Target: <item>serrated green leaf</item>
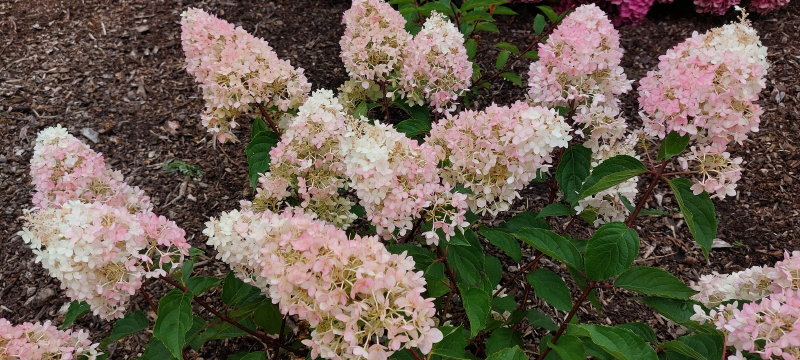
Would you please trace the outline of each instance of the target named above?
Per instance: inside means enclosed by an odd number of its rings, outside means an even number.
[[[577,200],[578,193],[585,179],[590,175],[591,161],[591,150],[580,145],[574,145],[565,150],[559,163],[556,170],[556,179],[560,189],[568,203],[574,204]]]
[[[543,5],[537,6],[537,8],[545,14],[545,15],[551,23],[555,23],[559,21],[560,19],[559,15],[549,6]]]
[[[474,58],[477,51],[477,42],[475,39],[471,38],[465,42],[465,46],[469,60],[472,61]]]
[[[683,152],[686,148],[689,142],[690,138],[689,133],[682,136],[677,133],[673,131],[668,134],[665,138],[659,149],[657,155],[659,160],[666,160],[671,158]]]
[[[614,276],[627,269],[631,265],[638,255],[640,242],[638,234],[634,230],[629,228],[623,223],[614,222],[605,224],[597,230],[587,245],[584,257],[586,275],[593,280],[605,280]]]
[[[586,331],[592,342],[617,359],[624,360],[657,360],[658,358],[654,350],[643,340],[630,331],[620,328],[586,324],[576,325]]]
[[[694,315],[693,305],[696,304],[692,301],[681,300],[659,297],[646,297],[638,299],[643,303],[652,308],[657,312],[675,323],[682,324],[689,322],[692,315]]]
[[[221,281],[221,279],[214,277],[199,276],[195,276],[188,279],[187,283],[187,287],[193,295],[198,295],[203,293],[218,285]]]
[[[555,217],[569,215],[573,215],[575,212],[571,207],[565,204],[559,203],[552,203],[544,207],[537,215],[538,218]]]
[[[261,116],[256,116],[253,121],[250,134],[251,138],[255,136],[257,134],[266,131],[270,131],[269,127]]]
[[[519,334],[512,329],[503,327],[504,328],[499,328],[493,331],[485,343],[486,349],[485,354],[490,355],[501,350],[515,346],[523,346],[523,342]]]
[[[711,201],[708,193],[704,192],[696,196],[691,189],[692,184],[690,180],[679,178],[669,179],[669,184],[675,196],[690,232],[695,240],[701,248],[705,257],[708,258],[714,239],[716,238],[718,222],[713,202]]]
[[[504,72],[500,74],[500,76],[514,84],[518,86],[522,86],[522,81],[521,77],[517,74],[512,72]]]
[[[160,341],[156,337],[151,338],[146,347],[140,360],[171,360],[176,359],[170,352],[164,344]]]
[[[438,328],[443,333],[443,339],[439,342],[433,345],[431,353],[448,359],[454,359],[461,360],[470,359],[467,355],[465,349],[468,344],[468,333],[463,328],[459,327],[442,326]]]
[[[505,6],[496,6],[493,13],[495,15],[518,15],[518,13],[513,10],[512,9]]]
[[[64,321],[59,327],[59,329],[63,330],[67,328],[73,324],[78,318],[90,311],[90,305],[84,301],[75,301],[73,300],[70,304],[67,311],[65,315]]]
[[[507,348],[503,349],[492,354],[487,357],[486,360],[529,360],[528,356],[523,352],[519,346],[513,346],[515,347]]]
[[[547,25],[547,21],[544,16],[540,15],[542,14],[537,14],[534,19],[533,23],[534,31],[537,35],[540,35],[543,31],[544,29]]]
[[[429,120],[420,119],[411,119],[403,120],[394,127],[398,130],[396,131],[406,134],[407,137],[412,138],[419,135],[425,134],[431,130],[431,124]]]
[[[499,30],[495,24],[490,22],[481,22],[476,25],[475,29],[479,31],[489,32],[494,33],[499,33]]]
[[[150,325],[146,315],[142,311],[128,312],[124,317],[116,321],[109,336],[102,340],[101,347],[105,348],[106,346],[127,336],[138,332],[144,330]]]
[[[252,352],[248,353],[239,353],[228,356],[227,360],[264,360],[266,359],[265,354],[264,352]]]
[[[563,360],[582,360],[586,359],[584,346],[582,341],[577,337],[569,335],[564,335],[558,339],[558,343],[556,344],[549,343],[548,346],[552,348],[559,356]]]
[[[585,180],[578,195],[577,200],[593,195],[619,184],[647,171],[647,168],[637,159],[627,155],[617,155],[604,161],[594,168],[591,173]]]
[[[186,345],[186,335],[188,331],[192,326],[192,312],[191,308],[192,294],[175,289],[169,292],[159,301],[158,312],[158,316],[153,331],[153,336],[163,343],[173,357],[182,358],[182,350]]]
[[[533,288],[535,294],[538,298],[542,299],[555,308],[566,312],[570,310],[572,306],[572,296],[570,291],[562,277],[547,269],[541,268],[527,274],[526,278]]]
[[[685,300],[689,299],[693,295],[697,293],[674,276],[662,269],[650,267],[636,266],[630,268],[619,275],[614,282],[615,286],[646,295],[664,297]]]
[[[633,322],[617,325],[616,327],[628,330],[634,333],[641,338],[647,342],[653,344],[657,344],[658,340],[654,331],[646,324],[639,322]]]
[[[532,60],[538,60],[538,50],[532,50],[528,51],[523,54],[523,58],[524,58]]]
[[[526,228],[534,228],[549,229],[549,226],[545,219],[539,218],[537,213],[529,211],[525,211],[517,214],[503,224],[503,228],[511,232]]]
[[[501,50],[498,54],[495,65],[496,70],[497,69],[501,69],[507,62],[511,53],[509,51],[505,50]]]
[[[427,269],[424,272],[424,276],[427,284],[426,289],[427,293],[427,297],[437,298],[450,292],[449,282],[450,282],[445,273],[445,265],[441,262],[437,262],[429,265]]]
[[[245,153],[247,157],[249,179],[252,186],[256,187],[260,174],[269,171],[270,157],[269,152],[279,141],[278,136],[269,130],[265,130],[254,135],[245,149]]]
[[[441,2],[429,2],[419,7],[420,11],[427,15],[432,11],[435,11],[441,14],[448,16],[452,16],[454,15],[451,7]]]
[[[268,301],[265,301],[253,312],[253,319],[256,324],[270,334],[279,334],[280,332],[281,324],[283,320],[283,316],[276,305]]]
[[[515,54],[519,54],[520,51],[518,47],[512,44],[505,42],[500,42],[496,44],[495,43],[495,47],[499,48],[499,49],[507,51],[510,53]]]
[[[401,254],[404,252],[413,258],[417,266],[417,270],[423,270],[429,266],[438,257],[433,252],[418,245],[408,244],[395,244],[386,246],[390,253],[395,254]]]
[[[478,232],[493,245],[501,249],[506,254],[513,259],[518,262],[521,260],[522,254],[521,248],[517,239],[507,231],[496,229],[483,228]]]
[[[667,342],[661,345],[666,349],[666,360],[686,360],[690,359],[701,360],[717,360],[723,358],[724,348],[724,338],[719,332],[708,334],[698,334],[681,337],[673,341]]]
[[[230,271],[224,280],[221,298],[226,305],[243,305],[254,301],[258,299],[260,295],[260,290],[253,286],[245,283],[239,279]]]
[[[461,291],[461,293],[465,309],[470,325],[470,337],[474,337],[482,330],[486,328],[491,310],[491,293],[481,288],[474,287]]]
[[[558,327],[553,321],[550,317],[542,313],[537,310],[532,309],[527,312],[527,318],[530,324],[533,326],[542,328],[546,330],[555,331]]]
[[[582,262],[581,255],[572,243],[559,235],[548,230],[532,228],[524,228],[513,232],[516,237],[532,246],[552,258],[562,262],[574,268],[578,269],[582,269]]]

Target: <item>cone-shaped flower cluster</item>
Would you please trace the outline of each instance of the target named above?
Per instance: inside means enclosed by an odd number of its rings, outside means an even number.
[[[750,131],[757,131],[762,108],[755,102],[765,85],[765,77],[768,66],[766,59],[766,48],[761,45],[758,34],[743,17],[739,22],[713,29],[703,35],[696,33],[661,56],[658,68],[640,81],[639,98],[645,133],[662,138],[668,133],[674,131],[682,135],[689,134],[697,142],[691,153],[681,161],[685,169],[698,172],[701,178],[695,179],[694,193],[700,194],[704,189],[718,197],[735,194],[735,183],[740,177],[741,158],[731,159],[725,148],[732,141],[742,144]]]
[[[594,4],[580,6],[565,18],[544,43],[539,45],[539,60],[531,64],[529,71],[529,85],[528,96],[534,104],[550,107],[559,106],[569,106],[587,114],[590,107],[595,107],[590,112],[603,112],[601,108],[607,106],[616,107],[616,97],[630,90],[630,82],[626,77],[620,63],[623,53],[619,43],[619,35],[604,12]]]
[[[57,359],[69,360],[80,359],[94,360],[101,354],[97,350],[99,345],[90,341],[88,332],[68,330],[60,331],[48,321],[41,323],[24,323],[15,326],[4,318],[0,318],[0,359],[30,360]]]
[[[440,112],[454,109],[445,107],[457,99],[459,92],[466,89],[470,86],[473,69],[467,55],[463,36],[455,26],[442,15],[436,12],[432,12],[430,17],[426,20],[421,31],[412,40],[406,50],[404,57],[401,81],[401,85],[404,93],[409,102],[421,105],[425,104],[425,100],[429,99],[431,106]]]
[[[398,96],[405,97],[408,104],[429,104],[440,112],[448,112],[454,109],[453,105],[460,94],[470,86],[473,67],[468,58],[463,36],[458,29],[441,14],[434,12],[428,17],[419,33],[412,37],[404,28],[406,20],[384,0],[354,0],[351,8],[344,13],[345,34],[340,40],[342,60],[352,80],[341,89],[345,92],[345,99],[361,99],[378,89],[383,91],[377,96],[394,96],[390,89],[396,90]],[[360,83],[361,89],[353,85]]]
[[[252,279],[266,291],[284,314],[295,315],[308,322],[314,329],[310,339],[302,341],[312,349],[311,358],[319,356],[329,359],[386,359],[394,352],[403,348],[418,348],[424,353],[430,352],[432,344],[442,340],[442,333],[434,327],[435,308],[432,299],[426,299],[421,295],[425,290],[425,280],[421,272],[414,272],[414,261],[405,254],[390,254],[377,237],[355,237],[349,240],[344,231],[304,214],[300,209],[287,208],[281,213],[266,211],[257,214],[247,210],[228,212],[208,222],[204,232],[209,238],[208,244],[217,248],[219,258],[231,265],[245,281]]]
[[[472,211],[481,214],[485,213],[496,214],[509,209],[511,201],[519,197],[518,192],[539,174],[548,171],[552,160],[551,152],[558,147],[566,147],[570,139],[569,128],[564,119],[553,110],[520,102],[507,107],[493,105],[480,112],[469,110],[453,115],[449,115],[434,126],[425,142],[434,148],[437,158],[447,164],[440,171],[442,176],[448,183],[461,185],[472,191],[467,200]]]
[[[401,70],[403,53],[412,36],[405,31],[405,19],[384,0],[353,0],[351,8],[344,12],[343,21],[346,30],[340,41],[342,60],[349,75],[353,78],[365,81],[383,81],[393,72]]]
[[[37,260],[54,277],[58,278],[68,297],[74,300],[86,301],[97,316],[107,319],[123,316],[129,298],[141,287],[144,278],[166,275],[165,269],[179,266],[189,247],[184,237],[185,233],[173,222],[151,213],[149,201],[139,189],[128,186],[120,174],[106,168],[101,154],[95,152],[58,126],[43,130],[37,139],[31,165],[32,178],[37,191],[34,197],[36,207],[25,215],[26,223],[19,235],[33,249]]]
[[[310,86],[303,73],[303,69],[294,68],[288,61],[281,60],[265,40],[255,37],[244,30],[199,9],[191,8],[182,14],[182,28],[181,39],[186,58],[187,71],[194,76],[201,87],[207,108],[202,116],[202,122],[220,143],[236,139],[230,129],[237,126],[235,118],[242,115],[249,115],[257,111],[253,104],[259,104],[268,108],[274,107],[282,111],[297,107],[302,104],[310,90]]]
[[[758,354],[764,359],[782,358],[787,359],[797,359],[800,355],[800,251],[795,251],[791,255],[787,253],[784,260],[776,263],[774,267],[755,267],[727,275],[715,273],[701,277],[692,287],[700,292],[692,297],[711,309],[708,313],[697,305],[693,319],[701,322],[709,321],[726,334],[726,346],[733,346],[737,351],[727,359],[745,359],[742,351]],[[719,304],[733,299],[749,301],[741,305],[736,301],[723,305]]]

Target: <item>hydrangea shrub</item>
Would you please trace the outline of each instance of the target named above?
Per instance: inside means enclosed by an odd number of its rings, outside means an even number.
[[[472,63],[479,49],[476,31],[496,32],[494,15],[514,15],[500,0],[418,2],[411,0],[355,0],[343,17],[342,58],[349,78],[337,91],[318,89],[313,92],[302,71],[279,59],[267,42],[200,9],[188,9],[180,20],[188,71],[199,83],[206,106],[201,122],[219,143],[239,139],[238,121],[252,122],[246,153],[253,196],[207,220],[203,233],[215,259],[231,270],[224,277],[206,276],[193,269],[203,251],[190,247],[179,225],[154,213],[149,197],[107,166],[104,157],[57,125],[39,132],[30,166],[35,192],[20,235],[33,249],[37,261],[60,283],[71,302],[61,326],[65,328],[89,310],[101,319],[116,321],[109,337],[92,344],[86,332],[55,329],[51,323],[13,325],[0,318],[0,358],[103,359],[114,342],[137,332],[153,333],[142,359],[180,359],[202,350],[209,341],[245,337],[257,340],[264,348],[250,353],[230,348],[231,359],[301,358],[348,359],[615,359],[795,359],[798,354],[799,252],[771,267],[755,267],[732,275],[708,274],[690,285],[657,267],[632,266],[639,254],[638,217],[663,214],[665,209],[649,208],[656,187],[669,188],[699,249],[708,258],[718,225],[712,199],[735,195],[743,161],[727,147],[758,130],[759,98],[768,66],[765,49],[746,18],[692,37],[670,49],[637,86],[642,128],[631,125],[620,110],[622,97],[634,88],[620,65],[624,50],[610,19],[599,7],[587,4],[562,15],[545,6],[533,20],[532,40],[523,47],[499,42],[494,70]],[[644,323],[594,324],[582,322],[579,313],[589,307],[602,311],[602,299],[612,288],[635,293],[639,301],[686,329],[686,335],[657,334]],[[474,108],[472,98],[499,80],[526,88],[525,98]],[[548,202],[536,211],[513,212],[524,191],[541,191]],[[527,83],[509,69],[521,61],[530,62]],[[154,281],[172,289],[154,300]],[[139,295],[146,299],[148,314],[131,305]],[[548,306],[532,307],[534,297]]]

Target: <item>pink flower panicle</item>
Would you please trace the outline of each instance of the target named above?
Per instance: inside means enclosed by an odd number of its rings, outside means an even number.
[[[337,360],[367,358],[384,360],[397,350],[417,347],[424,353],[429,353],[433,344],[442,339],[442,334],[434,325],[435,308],[432,299],[424,299],[425,281],[422,272],[414,272],[414,261],[405,254],[390,254],[377,237],[363,237],[359,236],[349,239],[344,231],[306,215],[299,209],[286,208],[282,213],[239,211],[232,211],[208,222],[204,231],[209,238],[208,244],[218,249],[218,257],[232,266],[244,279],[260,285],[284,314],[296,316],[308,322],[314,329],[309,339],[303,341],[311,350],[311,356]]]
[[[697,177],[693,179],[694,184],[691,188],[695,196],[705,191],[713,197],[722,199],[727,196],[736,196],[736,184],[741,177],[742,172],[741,165],[743,161],[741,157],[731,158],[730,153],[726,152],[719,152],[710,146],[706,146],[699,148],[692,146],[689,152],[683,156],[677,159],[684,171],[692,171],[697,173]]]
[[[346,122],[349,117],[331,91],[322,89],[314,92],[310,98],[300,107],[297,116],[288,123],[279,143],[270,151],[270,172],[265,173],[260,180],[261,186],[254,202],[262,209],[277,210],[277,203],[292,194],[299,196],[302,207],[315,213],[323,220],[328,221],[341,228],[346,228],[356,218],[350,211],[352,203],[337,192],[346,186],[345,168],[340,148],[341,137],[346,131]],[[291,187],[291,192],[286,190]]]
[[[288,61],[280,59],[267,42],[248,33],[243,29],[196,8],[190,8],[182,14],[181,24],[182,28],[181,37],[186,59],[187,70],[200,84],[206,104],[205,112],[202,116],[202,122],[219,142],[224,142],[236,139],[230,129],[237,127],[234,117],[253,114],[257,109],[252,104],[260,104],[268,108],[274,107],[281,111],[296,108],[304,102],[311,87],[303,73],[303,69],[292,67]]]
[[[785,6],[789,4],[790,0],[751,0],[748,5],[748,9],[755,12],[763,14],[767,13],[781,7]]]
[[[43,208],[60,205],[67,201],[76,199],[86,202],[98,201],[113,206],[125,207],[131,212],[149,211],[152,207],[149,199],[139,188],[130,186],[125,183],[122,174],[106,167],[102,154],[95,152],[78,139],[68,133],[66,129],[59,125],[42,130],[38,135],[35,144],[30,166],[30,172],[35,190],[32,202],[38,208]]]
[[[400,85],[408,102],[412,104],[423,105],[426,101],[439,112],[454,111],[454,103],[460,93],[470,86],[473,69],[472,64],[468,59],[463,36],[455,26],[442,15],[436,12],[432,12],[425,22],[421,31],[415,35],[405,50],[402,67]]]
[[[90,342],[89,333],[84,331],[60,330],[49,321],[42,323],[25,323],[14,325],[4,318],[0,318],[0,359],[36,360],[49,359],[75,360],[81,358],[93,360],[103,353],[97,351],[99,344]]]
[[[645,131],[648,135],[663,138],[667,133],[675,131],[682,135],[689,134],[701,144],[710,144],[718,154],[723,152],[731,140],[741,144],[749,132],[758,130],[759,118],[763,110],[755,103],[765,85],[765,77],[768,66],[765,47],[761,45],[758,35],[747,20],[743,19],[739,22],[713,29],[702,35],[695,32],[693,36],[669,50],[659,58],[659,64],[656,70],[648,72],[647,76],[640,80],[639,100]]]
[[[595,106],[615,102],[618,95],[628,92],[631,87],[620,64],[623,53],[619,43],[619,34],[603,11],[595,5],[590,4],[579,7],[564,19],[543,44],[539,45],[539,60],[531,64],[529,71],[529,85],[528,96],[532,103],[548,107],[561,106],[568,106],[579,109],[583,107]]]
[[[800,250],[790,254],[786,252],[785,259],[777,263],[773,267],[759,266],[726,275],[715,273],[703,276],[692,287],[699,291],[693,298],[712,310],[706,312],[701,306],[695,306],[694,320],[711,323],[726,334],[726,346],[733,346],[737,352],[727,358],[731,360],[744,360],[743,351],[760,355],[764,359],[780,358],[792,360],[800,358]],[[736,301],[723,305],[719,304],[735,299],[750,301],[741,305]]]
[[[472,191],[466,201],[474,212],[495,214],[509,209],[511,201],[519,197],[518,192],[540,173],[548,171],[552,160],[551,153],[556,147],[566,147],[570,139],[569,128],[564,119],[553,110],[517,102],[509,107],[491,106],[482,111],[466,110],[455,115],[449,115],[434,125],[425,143],[432,147],[438,160],[449,163],[439,171],[443,179],[448,183],[461,185]]]
[[[355,190],[361,205],[365,208],[368,218],[376,227],[377,232],[384,237],[391,237],[396,230],[399,237],[413,227],[413,222],[423,210],[435,204],[440,205],[447,203],[453,206],[460,207],[465,205],[461,196],[447,194],[452,190],[449,185],[441,182],[436,155],[432,148],[426,144],[420,145],[416,140],[410,139],[390,126],[377,122],[373,125],[363,120],[351,119],[348,125],[348,131],[342,139],[341,148],[345,166],[345,172],[350,180],[350,186]],[[451,224],[454,228],[464,226],[464,207],[455,211]],[[453,231],[445,231],[448,240]]]
[[[405,20],[403,16],[384,0],[353,0],[351,8],[344,12],[343,21],[346,30],[340,41],[342,61],[350,77],[363,81],[366,89],[370,81],[379,82],[386,81],[391,74],[401,69],[403,53],[412,36],[405,29]]]
[[[741,0],[694,0],[696,12],[701,13],[709,13],[715,15],[724,15],[728,10],[732,6],[739,4]]]
[[[151,212],[148,198],[139,190],[126,184],[121,174],[106,167],[102,155],[94,152],[87,146],[67,133],[62,127],[56,126],[41,131],[37,139],[31,165],[31,173],[36,191],[34,198],[35,207],[25,215],[26,222],[19,234],[36,254],[36,260],[54,277],[59,279],[69,298],[87,302],[95,314],[105,319],[117,318],[123,315],[129,298],[141,287],[143,278],[166,275],[165,268],[174,268],[180,265],[189,248],[184,231],[173,222]]]

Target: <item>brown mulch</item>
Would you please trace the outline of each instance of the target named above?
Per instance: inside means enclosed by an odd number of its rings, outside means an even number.
[[[141,187],[151,196],[157,212],[182,225],[193,245],[204,250],[203,224],[207,218],[238,206],[238,201],[251,195],[242,144],[213,147],[198,119],[204,105],[192,78],[184,71],[178,15],[189,6],[202,7],[268,40],[280,56],[303,68],[315,88],[336,88],[347,77],[340,61],[338,40],[342,33],[341,16],[350,1],[281,0],[256,3],[231,0],[182,1],[56,1],[0,0],[0,202],[6,206],[0,212],[0,316],[15,322],[61,319],[60,307],[67,301],[57,283],[41,268],[16,232],[20,230],[22,210],[30,206],[31,186],[27,169],[37,131],[59,123],[78,136],[85,127],[98,132],[100,141],[89,145],[104,153],[111,166],[123,172],[130,184]],[[769,51],[771,68],[761,103],[765,110],[760,131],[733,152],[747,161],[737,197],[716,202],[720,220],[719,238],[732,246],[715,250],[706,264],[679,215],[646,219],[640,222],[644,258],[640,264],[663,267],[689,281],[713,270],[727,272],[777,261],[785,250],[800,249],[798,186],[800,98],[800,42],[796,41],[800,24],[800,0],[770,15],[751,17]],[[658,7],[646,25],[621,28],[627,75],[637,80],[657,64],[657,57],[695,31],[703,31],[734,19],[702,16],[686,12],[661,16],[665,7]],[[591,315],[598,321],[652,320],[651,313],[615,294],[606,294],[607,305],[603,316]],[[521,45],[531,37],[529,10],[522,16],[500,24],[504,36]],[[502,82],[477,99],[477,104],[508,103],[523,96],[524,90]],[[190,179],[160,170],[163,163],[175,158],[200,167],[205,172],[201,179]],[[89,329],[97,340],[109,333],[110,323],[86,316],[77,322],[79,327]],[[542,206],[543,189],[534,185],[516,207],[535,210]],[[214,358],[255,345],[251,342],[237,342],[235,349],[219,342],[205,358]],[[116,359],[141,350],[141,337],[120,343]],[[626,100],[628,118],[636,122],[635,99],[630,93]],[[202,271],[215,274],[225,270],[217,262],[209,262]],[[670,210],[677,207],[670,196],[664,196],[662,206]],[[494,37],[488,36],[480,43],[488,49]],[[134,307],[147,308],[138,294]],[[179,124],[177,131],[170,130],[169,121]],[[492,59],[487,56],[482,61],[491,65]],[[516,69],[523,73],[526,63]]]

